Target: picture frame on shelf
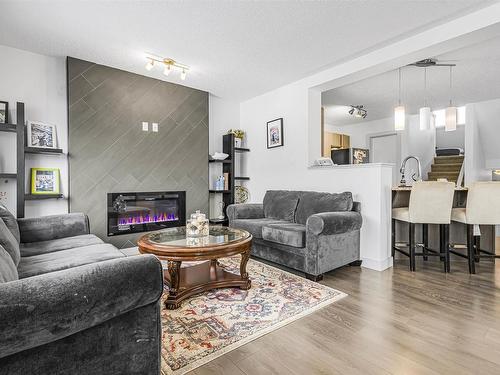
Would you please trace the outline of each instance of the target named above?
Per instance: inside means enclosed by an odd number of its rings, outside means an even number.
[[[31,168],[31,195],[42,195],[52,194],[56,195],[60,194],[60,170],[57,168]]]
[[[53,149],[57,148],[57,139],[56,126],[52,124],[49,124],[37,121],[28,121],[27,130],[27,147],[48,148]]]
[[[4,101],[0,101],[0,124],[7,124],[9,121],[8,106],[8,102]]]
[[[283,118],[279,118],[274,120],[267,122],[267,149],[284,146],[283,135]]]

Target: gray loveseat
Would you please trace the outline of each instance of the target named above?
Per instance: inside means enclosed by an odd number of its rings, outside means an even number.
[[[305,273],[308,278],[316,281],[322,278],[322,274],[339,267],[349,264],[360,265],[360,230],[362,223],[359,202],[354,202],[350,192],[334,194],[316,192],[275,190],[277,191],[267,191],[262,204],[236,204],[228,206],[227,211],[230,226],[248,231],[253,235],[252,255]]]
[[[18,375],[33,374],[107,374],[159,374],[161,335],[159,299],[163,291],[161,263],[153,256],[125,257],[118,249],[90,234],[87,216],[78,213],[31,219],[16,219],[0,204],[0,374]]]

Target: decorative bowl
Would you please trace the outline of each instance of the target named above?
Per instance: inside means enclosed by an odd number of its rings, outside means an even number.
[[[222,160],[226,159],[229,155],[225,153],[215,152],[211,157],[215,160]]]

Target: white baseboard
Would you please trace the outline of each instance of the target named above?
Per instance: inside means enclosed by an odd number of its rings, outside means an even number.
[[[362,263],[361,265],[362,267],[378,271],[383,271],[393,266],[393,260],[392,256],[382,260],[378,260],[367,258],[362,258]]]

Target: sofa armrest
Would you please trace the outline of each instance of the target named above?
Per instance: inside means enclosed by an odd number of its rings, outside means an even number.
[[[232,204],[227,207],[227,214],[230,221],[237,219],[253,219],[264,218],[264,213],[263,204],[259,203],[251,203],[249,204]]]
[[[357,201],[354,201],[353,204],[352,211],[360,213],[361,211],[361,203]]]
[[[110,260],[9,282],[0,285],[0,354],[0,358],[25,350],[52,342],[92,327],[140,307],[153,303],[159,299],[163,290],[162,265],[154,255],[137,256]]]
[[[88,217],[82,213],[69,213],[71,214],[54,215],[35,218],[18,219],[21,238],[21,242],[27,243],[51,240],[87,234],[90,234],[90,229]]]
[[[306,222],[307,232],[316,235],[331,235],[344,233],[359,230],[362,224],[362,217],[360,213],[352,211],[345,212],[328,212],[311,215]]]

